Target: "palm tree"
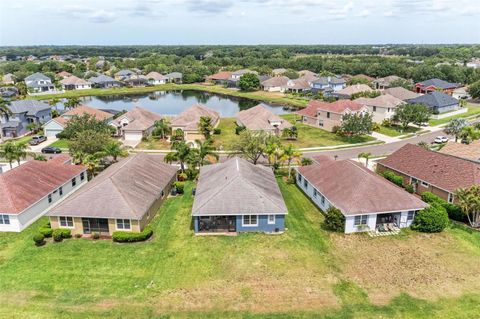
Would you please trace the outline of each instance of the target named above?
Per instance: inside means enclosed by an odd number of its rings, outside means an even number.
[[[291,176],[291,165],[292,161],[296,159],[298,160],[302,155],[293,145],[290,144],[283,149],[283,154],[286,159],[288,168],[288,177],[290,180]]]
[[[13,142],[7,142],[0,147],[0,158],[3,158],[8,161],[10,168],[11,170],[12,168],[12,164],[16,159],[16,148]]]
[[[166,119],[160,119],[160,120],[154,122],[155,130],[156,132],[160,132],[160,135],[162,139],[165,139],[166,137],[166,133],[169,129],[169,121]]]
[[[12,114],[10,109],[9,106],[10,102],[0,98],[0,118],[3,117],[7,118],[9,116]],[[0,127],[0,142],[3,143],[4,141],[3,131]]]
[[[272,165],[274,169],[277,169],[279,165],[280,161],[284,160],[284,151],[281,145],[278,141],[269,141],[271,142],[267,143],[264,151],[270,164]]]
[[[70,109],[75,108],[81,104],[81,102],[79,98],[75,97],[71,98],[68,98],[64,105],[67,110],[67,108]]]
[[[120,142],[112,139],[110,142],[105,145],[104,150],[106,156],[111,156],[116,163],[118,157],[124,157],[128,155],[128,153],[124,148]]]
[[[17,161],[18,165],[20,165],[20,160],[22,159],[26,159],[27,155],[27,151],[28,147],[26,143],[21,143],[13,142],[15,151],[15,158]]]
[[[95,172],[99,166],[100,164],[100,159],[95,155],[89,154],[84,157],[82,165],[83,164],[87,169],[87,173],[89,181],[90,180],[95,176]]]
[[[480,139],[480,131],[475,128],[476,127],[470,126],[465,126],[467,127],[463,127],[460,133],[460,137],[468,143],[472,142],[474,140]]]
[[[207,140],[203,142],[199,140],[195,140],[197,147],[196,149],[192,149],[192,153],[194,154],[197,159],[197,166],[202,166],[206,164],[207,163],[206,158],[208,156],[213,156],[217,161],[219,157],[217,153],[215,153],[216,148],[212,144],[211,140]]]
[[[178,161],[180,164],[182,174],[185,170],[185,164],[190,158],[191,160],[191,150],[192,150],[188,144],[183,141],[176,141],[172,144],[171,148],[172,152],[169,153],[165,156],[164,161],[171,164],[172,163]]]
[[[198,126],[200,132],[204,135],[205,139],[210,139],[212,131],[214,130],[212,123],[212,119],[211,118],[206,116],[202,116],[200,119]]]
[[[358,155],[358,160],[360,161],[361,158],[365,158],[365,166],[368,167],[369,158],[370,159],[372,154],[369,152],[363,152],[359,154]]]
[[[467,217],[469,222],[472,227],[480,227],[480,185],[475,185],[469,188],[458,189],[455,195],[457,199],[458,204],[462,211]]]
[[[462,118],[457,118],[459,119],[454,119],[449,122],[446,126],[444,130],[446,134],[454,135],[455,137],[455,142],[457,142],[458,138],[460,135],[464,127],[468,126],[468,122],[466,119]]]

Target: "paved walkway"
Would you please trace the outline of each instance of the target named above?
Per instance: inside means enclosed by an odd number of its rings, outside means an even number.
[[[378,132],[373,131],[371,135],[378,140],[382,141],[386,143],[390,143],[399,141],[402,140],[397,137],[393,137],[378,133]]]

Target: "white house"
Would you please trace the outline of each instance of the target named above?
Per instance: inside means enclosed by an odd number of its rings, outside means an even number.
[[[369,170],[359,163],[351,160],[336,161],[326,156],[320,156],[316,158],[317,164],[301,167],[297,169],[296,183],[315,204],[324,212],[332,206],[338,208],[345,217],[345,233],[350,233],[368,231],[380,231],[385,227],[401,228],[408,227],[412,224],[416,212],[429,206],[416,197]]]
[[[148,83],[152,85],[159,85],[167,83],[168,79],[169,78],[157,72],[153,71],[146,75],[147,80],[148,78]]]
[[[41,217],[52,207],[62,201],[87,182],[86,168],[78,165],[72,165],[70,157],[61,155],[50,161],[29,161],[0,175],[0,231],[20,232]]]
[[[77,77],[73,75],[66,77],[60,81],[60,82],[62,86],[63,90],[76,90],[91,89],[92,87],[92,83],[85,80]]]
[[[117,135],[122,137],[125,141],[140,142],[142,138],[150,136],[154,128],[155,122],[162,119],[162,116],[158,114],[137,106],[131,110],[112,121],[111,125],[115,126],[117,130]]]
[[[25,83],[29,92],[34,93],[43,93],[47,92],[48,93],[55,92],[55,87],[50,78],[41,73],[35,73],[25,78]]]

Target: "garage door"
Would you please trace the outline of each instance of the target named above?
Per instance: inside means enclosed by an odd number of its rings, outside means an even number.
[[[125,132],[124,135],[124,139],[128,141],[141,141],[142,137],[143,137],[142,132]]]
[[[44,132],[45,136],[50,137],[55,137],[58,133],[62,132],[62,130],[54,129],[45,129]]]

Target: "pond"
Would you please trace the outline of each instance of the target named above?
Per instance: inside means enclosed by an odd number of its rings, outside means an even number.
[[[164,115],[177,115],[189,107],[197,103],[203,104],[210,108],[215,110],[220,113],[221,117],[234,117],[237,112],[250,108],[259,104],[260,102],[248,99],[239,98],[214,94],[207,92],[183,90],[179,91],[160,91],[148,93],[123,95],[93,96],[84,97],[80,98],[83,104],[100,109],[108,109],[120,111],[125,110],[129,110],[136,106],[139,106],[154,112]],[[264,103],[270,110],[276,114],[283,114],[287,112],[282,106],[271,105]],[[62,103],[57,105],[62,108]]]

